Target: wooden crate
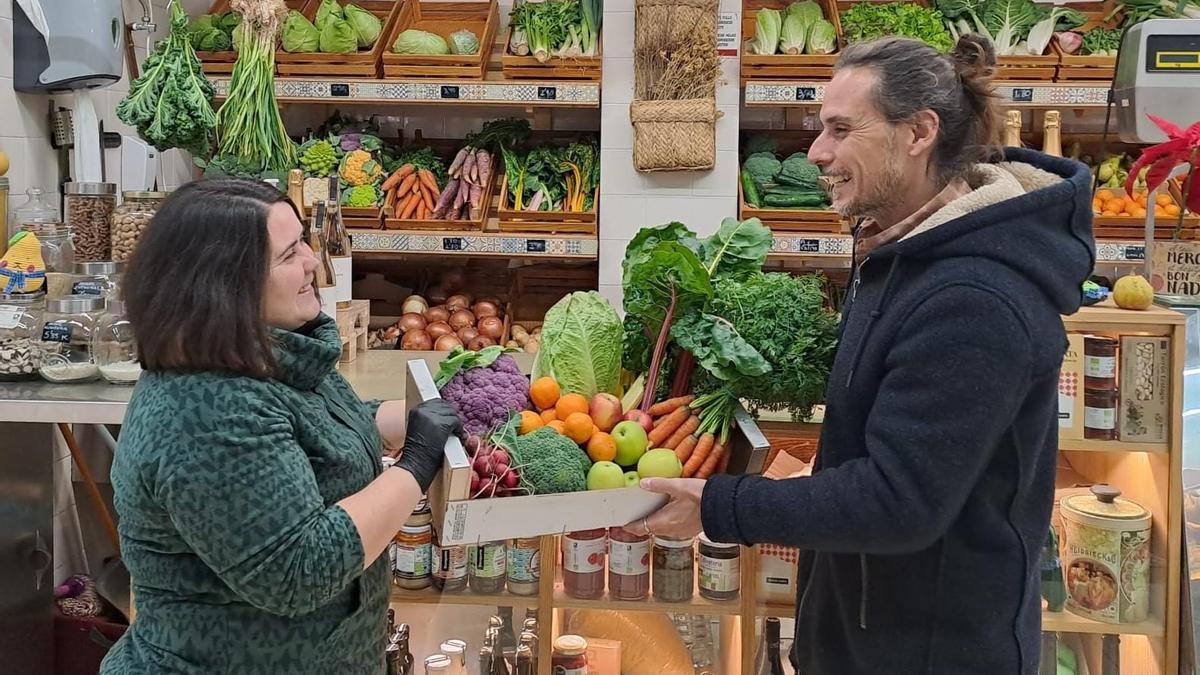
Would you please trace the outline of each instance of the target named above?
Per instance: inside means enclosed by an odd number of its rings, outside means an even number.
[[[382,225],[381,207],[377,206],[373,207],[357,207],[341,206],[341,213],[343,221],[347,227],[379,229]]]
[[[1115,56],[1088,56],[1063,53],[1056,41],[1052,40],[1052,47],[1058,55],[1060,63],[1056,79],[1060,81],[1096,80],[1111,81],[1115,71]],[[1088,21],[1073,31],[1083,33],[1093,28],[1114,28],[1118,26],[1123,17],[1119,14],[1106,21],[1105,17],[1109,15],[1113,0],[1107,0],[1101,9],[1074,7],[1088,16]]]
[[[351,54],[289,53],[279,48],[276,52],[277,73],[284,76],[336,76],[374,78],[379,76],[381,56],[391,43],[387,39],[396,20],[400,6],[397,0],[356,0],[354,4],[376,16],[383,24],[380,35],[371,49]],[[301,12],[308,19],[313,22],[321,0],[309,0]]]
[[[747,52],[746,43],[755,36],[757,15],[760,9],[785,10],[790,3],[786,0],[743,0],[742,25],[743,42],[741,60],[741,80],[802,78],[807,79],[829,79],[839,54],[815,55],[804,54],[798,55],[755,55]],[[838,9],[838,3],[834,0],[817,0],[825,16],[834,26],[839,51],[845,46]]]
[[[228,50],[224,51],[196,51],[197,56],[200,60],[203,72],[207,75],[227,75],[231,74],[238,55],[237,51]],[[230,0],[215,0],[209,9],[208,14],[223,13],[230,10]],[[310,0],[284,0],[289,10],[302,11]]]
[[[501,189],[498,212],[499,230],[506,232],[517,232],[545,234],[583,234],[596,235],[598,231],[597,207],[599,202],[599,191],[597,187],[593,201],[593,208],[589,211],[580,213],[556,211],[520,211],[512,209],[507,201],[508,189]],[[501,186],[507,186],[507,177],[501,176]]]
[[[339,307],[336,312],[336,322],[342,342],[342,354],[339,360],[344,363],[354,361],[357,357],[360,350],[364,351],[368,350],[368,337],[370,321],[370,300],[351,300],[348,307],[344,308]]]
[[[494,170],[488,181],[483,187],[481,198],[482,207],[477,218],[454,220],[432,219],[399,218],[393,213],[384,213],[384,229],[393,230],[425,230],[448,231],[483,231],[487,222],[498,179],[498,172]]]
[[[512,30],[510,26],[505,35],[504,43],[501,47],[501,68],[504,77],[509,79],[584,80],[597,81],[601,80],[602,46],[602,34],[598,40],[596,53],[592,56],[585,56],[574,58],[551,57],[547,62],[540,62],[532,55],[519,56],[508,52],[508,46],[511,39]]]
[[[998,57],[995,79],[999,81],[1052,81],[1056,75],[1059,62],[1058,53],[1050,49],[1050,53],[1041,55],[1024,55],[1002,56]]]
[[[772,231],[785,232],[825,232],[836,233],[848,231],[846,223],[837,212],[827,209],[801,209],[765,208],[753,207],[746,203],[741,183],[739,179],[738,190],[739,220],[757,218]]]
[[[382,56],[383,76],[391,78],[427,77],[480,79],[484,77],[498,29],[498,6],[496,0],[472,0],[461,2],[434,2],[422,0],[403,0],[387,41],[387,47]],[[440,35],[448,41],[451,33],[464,29],[472,31],[479,37],[480,50],[474,55],[403,55],[392,53],[391,48],[399,34],[408,29],[417,29]]]

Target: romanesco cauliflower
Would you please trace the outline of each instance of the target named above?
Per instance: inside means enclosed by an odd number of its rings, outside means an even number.
[[[353,187],[343,192],[343,205],[351,207],[372,207],[378,204],[379,200],[379,192],[373,184],[367,184]]]
[[[316,140],[305,143],[300,149],[299,162],[309,176],[319,178],[328,177],[337,167],[338,159],[333,146],[327,140]]]

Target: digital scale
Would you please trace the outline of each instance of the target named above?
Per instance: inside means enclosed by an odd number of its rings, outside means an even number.
[[[1148,119],[1147,112],[1169,120],[1185,128],[1200,118],[1200,19],[1152,19],[1134,25],[1126,31],[1119,51],[1113,86],[1112,102],[1116,107],[1119,134],[1122,140],[1129,143],[1152,144],[1164,142],[1168,137]]]

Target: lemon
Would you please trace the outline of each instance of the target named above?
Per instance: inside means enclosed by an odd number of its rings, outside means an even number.
[[[1112,297],[1119,308],[1134,310],[1144,310],[1152,306],[1154,295],[1153,288],[1145,278],[1136,274],[1129,274],[1119,279],[1114,285]]]
[[[6,154],[2,151],[0,151],[0,176],[6,175],[6,174],[10,167],[10,163],[8,158]]]

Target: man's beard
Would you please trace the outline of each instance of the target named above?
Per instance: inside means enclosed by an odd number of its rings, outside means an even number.
[[[903,181],[903,170],[894,155],[894,139],[889,137],[886,149],[884,154],[885,160],[874,186],[869,193],[860,195],[850,202],[838,209],[840,215],[847,218],[872,217],[884,210],[895,202]]]

